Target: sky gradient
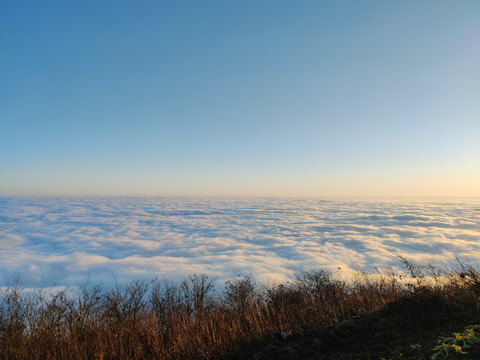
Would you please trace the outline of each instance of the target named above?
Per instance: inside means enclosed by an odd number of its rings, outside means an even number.
[[[35,195],[126,195],[391,196],[480,196],[480,2],[476,1],[175,1],[15,1],[0,2],[0,196]]]

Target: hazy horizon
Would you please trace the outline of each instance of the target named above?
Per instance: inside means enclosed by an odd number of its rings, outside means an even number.
[[[298,192],[261,190],[253,191],[249,190],[227,191],[199,191],[195,192],[191,191],[177,192],[146,192],[138,191],[130,192],[126,191],[110,192],[106,190],[90,191],[82,191],[77,189],[73,189],[68,191],[48,191],[40,190],[26,189],[22,192],[0,193],[0,197],[29,197],[33,198],[66,197],[80,198],[101,197],[123,197],[154,198],[158,197],[215,198],[279,198],[298,198],[335,199],[350,198],[354,199],[361,198],[414,198],[480,198],[480,194],[475,191],[471,192],[463,189],[444,191],[401,191],[398,189],[392,189],[388,191],[359,191],[353,192],[344,190],[336,192],[319,191],[315,192],[296,191]]]
[[[185,195],[181,194],[163,195],[130,195],[126,194],[118,195],[114,194],[110,195],[106,195],[102,194],[98,195],[77,195],[73,194],[67,195],[53,195],[47,194],[41,195],[37,194],[33,195],[25,194],[23,195],[0,195],[1,199],[119,199],[124,198],[129,199],[194,199],[236,199],[240,200],[245,199],[287,199],[326,200],[400,200],[441,200],[443,199],[452,200],[471,199],[469,200],[480,199],[480,196],[426,195],[428,196],[416,195],[327,195],[323,196],[319,195],[301,195],[297,196],[293,195],[207,195]]]
[[[259,1],[176,1],[172,2],[88,1],[76,2],[43,1],[39,2],[5,1],[0,4],[0,182],[0,196],[288,196],[292,197],[407,196],[480,196],[480,22],[479,1],[408,1],[396,2],[374,1]]]

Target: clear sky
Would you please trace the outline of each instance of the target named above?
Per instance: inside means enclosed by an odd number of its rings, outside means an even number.
[[[480,1],[198,1],[39,1],[5,0],[0,2],[0,195],[265,195],[306,196],[425,195],[480,196]]]

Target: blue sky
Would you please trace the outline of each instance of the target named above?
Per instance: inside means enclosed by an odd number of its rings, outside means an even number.
[[[0,195],[279,195],[294,196],[411,195],[480,196],[480,3],[476,1],[234,1],[18,1],[1,1],[0,12]]]

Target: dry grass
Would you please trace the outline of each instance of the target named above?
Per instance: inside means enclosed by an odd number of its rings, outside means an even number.
[[[414,329],[425,321],[432,321],[424,307],[436,308],[441,317],[444,311],[475,308],[480,290],[480,274],[472,268],[463,265],[455,272],[439,274],[434,267],[420,267],[402,259],[406,269],[411,271],[406,282],[405,275],[387,274],[378,271],[375,276],[360,272],[354,280],[347,282],[339,280],[326,271],[318,270],[297,274],[296,279],[288,283],[271,286],[256,284],[250,277],[238,278],[227,283],[221,294],[216,295],[213,283],[204,275],[195,275],[177,285],[165,280],[146,281],[140,280],[127,284],[118,284],[112,289],[104,289],[100,286],[81,285],[74,289],[55,290],[43,289],[33,291],[24,289],[18,282],[0,291],[0,359],[202,359],[225,358],[264,338],[271,339],[281,332],[299,334],[318,331],[360,317],[398,307],[411,307],[410,315],[399,320]]]

